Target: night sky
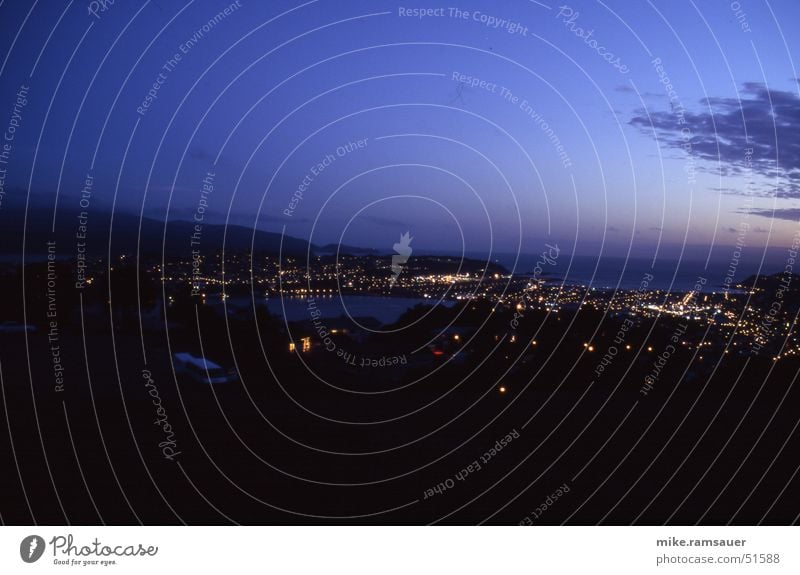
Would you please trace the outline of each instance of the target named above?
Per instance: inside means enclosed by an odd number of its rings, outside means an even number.
[[[725,258],[744,229],[748,246],[787,246],[800,226],[800,86],[797,72],[799,4],[792,0],[726,2],[572,0],[566,5],[528,0],[458,1],[458,11],[447,4],[408,4],[379,0],[145,2],[141,3],[33,2],[6,0],[0,7],[0,117],[6,145],[1,216],[26,203],[43,219],[80,210],[81,190],[92,176],[91,209],[131,213],[164,220],[192,219],[197,212],[205,178],[214,182],[204,210],[205,221],[260,227],[321,243],[338,242],[386,251],[408,230],[419,250],[537,253],[547,241],[582,254],[678,254],[683,244],[723,250]]]

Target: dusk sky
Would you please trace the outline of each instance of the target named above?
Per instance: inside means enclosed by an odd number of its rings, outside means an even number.
[[[339,242],[387,251],[406,230],[421,250],[466,251],[539,252],[546,241],[579,253],[639,254],[678,253],[681,244],[729,249],[746,228],[746,246],[788,246],[798,227],[800,188],[800,88],[797,67],[800,4],[792,0],[724,2],[570,0],[569,4],[515,0],[494,3],[459,1],[459,14],[446,3],[408,4],[382,0],[231,2],[222,1],[114,3],[92,16],[84,3],[64,3],[63,13],[36,2],[0,2],[0,43],[7,57],[0,65],[1,130],[8,128],[24,88],[4,185],[3,210],[23,202],[28,192],[41,217],[52,217],[52,209],[77,212],[87,174],[93,175],[92,209],[114,209],[160,219],[193,219],[208,172],[214,173],[205,221],[253,226],[307,239],[316,244]],[[209,22],[228,6],[227,16]]]
[[[0,0],[0,425],[1,525],[48,525],[37,536],[13,527],[0,563],[70,565],[135,565],[122,531],[103,535],[101,525],[384,525],[653,526],[677,536],[644,534],[636,552],[594,542],[576,554],[574,536],[497,540],[512,553],[453,553],[449,541],[391,539],[418,573],[446,563],[462,574],[497,571],[530,564],[531,548],[546,565],[607,563],[616,575],[648,573],[644,565],[741,564],[792,567],[791,540],[741,529],[800,523],[800,123],[800,0],[255,0]],[[164,562],[223,559],[237,571],[284,556],[291,572],[319,572],[309,560],[325,556],[330,572],[365,573],[390,554],[360,537],[347,541],[270,531],[267,545],[244,546],[210,533],[206,547],[145,533],[129,540],[163,548]],[[684,526],[730,526],[725,539],[685,539]],[[161,573],[151,553],[144,568]]]

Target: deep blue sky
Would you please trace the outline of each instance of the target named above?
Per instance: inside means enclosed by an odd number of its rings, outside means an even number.
[[[94,18],[81,3],[42,2],[5,0],[0,7],[0,132],[11,123],[20,86],[29,86],[5,177],[5,207],[29,192],[42,217],[51,217],[58,192],[58,210],[76,211],[87,172],[94,174],[92,209],[110,208],[119,181],[116,209],[161,218],[190,219],[196,211],[207,171],[215,173],[205,221],[255,225],[324,243],[340,241],[387,251],[407,229],[419,249],[460,251],[463,240],[467,250],[540,251],[545,240],[582,253],[652,253],[677,253],[681,244],[731,246],[747,225],[746,245],[788,245],[797,229],[800,163],[800,86],[797,81],[800,6],[797,2],[571,1],[567,5],[525,0],[457,2],[470,16],[454,18],[447,3],[400,3],[380,0],[240,2],[240,6],[212,26],[169,72],[163,68],[169,59],[230,1],[116,3]],[[678,114],[671,110],[663,83],[668,78],[674,88],[673,103],[683,107],[692,149],[683,151]],[[136,112],[161,72],[162,83],[145,115]],[[309,184],[290,217],[283,213],[305,176]],[[444,9],[422,19],[400,14],[414,8]],[[485,81],[484,88],[454,81],[454,72]],[[364,147],[338,156],[337,147],[367,139]],[[316,176],[310,169],[330,153],[336,159]],[[493,29],[482,15],[511,22]]]

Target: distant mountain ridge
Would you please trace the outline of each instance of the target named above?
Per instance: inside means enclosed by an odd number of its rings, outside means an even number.
[[[25,254],[42,255],[47,252],[47,242],[55,240],[58,257],[74,257],[78,250],[78,244],[82,242],[86,257],[102,257],[107,255],[110,230],[112,254],[132,254],[139,249],[142,255],[161,255],[163,246],[166,257],[187,256],[197,249],[203,254],[219,251],[224,247],[227,252],[249,252],[252,248],[257,252],[304,258],[309,251],[312,256],[344,255],[361,256],[369,255],[382,256],[391,252],[342,244],[314,245],[303,239],[257,229],[243,225],[200,223],[199,232],[195,227],[199,222],[183,220],[164,221],[128,213],[115,213],[112,220],[110,212],[103,210],[88,210],[84,219],[79,211],[58,209],[55,231],[52,227],[52,211],[50,207],[30,207],[26,225],[23,205],[0,211],[0,255],[14,255],[22,253],[24,230],[25,234]],[[79,232],[86,237],[78,237]]]
[[[389,252],[384,252],[371,248],[364,248],[355,246],[351,246],[343,244],[326,244],[325,246],[313,248],[318,255],[334,255],[338,253],[340,254],[357,255],[385,255]]]
[[[249,252],[252,247],[255,251],[299,257],[316,251],[316,247],[305,240],[270,232],[259,230],[244,226],[202,223],[198,230],[195,222],[180,220],[162,221],[125,213],[112,214],[101,211],[87,211],[85,219],[77,211],[59,210],[54,231],[50,212],[30,211],[26,224],[23,215],[5,209],[0,214],[0,254],[20,254],[23,250],[23,232],[25,236],[25,254],[42,254],[47,252],[47,242],[55,242],[58,257],[75,256],[81,248],[87,257],[100,257],[108,254],[110,239],[111,254],[135,253],[138,248],[143,255],[160,255],[163,249],[166,256],[186,256],[197,250],[204,254],[224,249],[231,252]]]

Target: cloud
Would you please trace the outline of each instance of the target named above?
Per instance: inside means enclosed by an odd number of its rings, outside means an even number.
[[[634,94],[644,99],[654,99],[661,100],[666,99],[665,93],[647,92],[649,91],[641,92],[638,91],[628,84],[624,84],[618,85],[613,90],[620,93],[630,94]]]
[[[752,209],[752,208],[746,211],[746,212],[753,215],[769,218],[786,220],[800,223],[800,208],[784,208],[772,210],[773,209]],[[740,210],[740,213],[745,213],[746,210]]]
[[[794,199],[800,197],[800,96],[792,92],[769,89],[763,84],[750,82],[744,84],[739,98],[710,97],[701,100],[702,112],[693,112],[676,107],[670,111],[653,112],[648,116],[644,110],[638,110],[629,123],[650,135],[654,128],[660,141],[671,148],[686,149],[682,129],[688,128],[691,137],[689,154],[712,163],[722,175],[761,176],[771,179],[772,185],[767,187],[756,187],[753,183],[738,191],[740,195],[757,195]],[[682,114],[686,124],[678,124]],[[780,183],[775,187],[776,175]]]
[[[213,160],[214,156],[206,150],[202,148],[195,147],[189,150],[189,156],[195,159],[202,160]]]

